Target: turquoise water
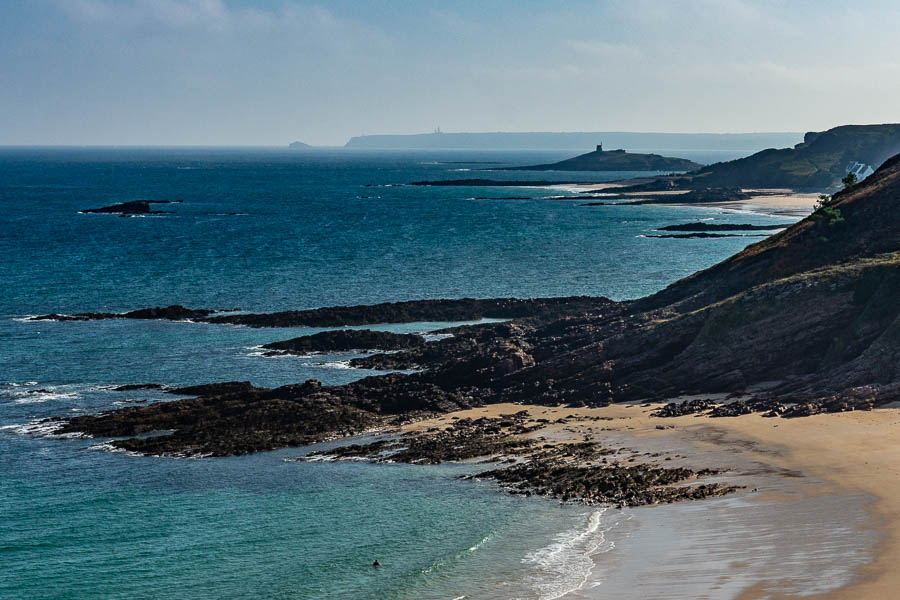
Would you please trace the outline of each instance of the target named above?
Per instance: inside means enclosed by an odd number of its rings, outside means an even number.
[[[641,296],[738,251],[755,238],[670,240],[641,237],[661,225],[700,219],[771,224],[785,219],[684,207],[579,207],[577,201],[548,198],[567,192],[533,188],[418,188],[398,185],[412,180],[479,176],[571,180],[574,174],[473,173],[485,160],[515,165],[563,158],[559,153],[301,153],[271,150],[6,150],[0,150],[0,573],[0,597],[135,598],[550,598],[577,586],[591,566],[590,554],[612,550],[615,532],[629,527],[620,513],[506,496],[489,483],[458,480],[477,465],[423,467],[346,462],[296,463],[300,448],[218,460],[176,460],[138,457],[105,451],[102,440],[49,438],[34,426],[34,420],[127,406],[131,401],[172,399],[156,392],[113,392],[110,386],[144,382],[187,384],[236,379],[271,386],[314,378],[337,385],[374,372],[348,370],[342,362],[353,355],[263,358],[257,346],[318,329],[262,330],[204,324],[128,321],[77,323],[27,322],[22,317],[43,312],[118,311],[173,302],[195,307],[276,310],[421,298],[593,294],[621,299]],[[172,214],[131,218],[78,214],[78,210],[135,199],[182,200],[181,204],[155,205]],[[419,323],[385,327],[397,331],[426,331],[447,325]],[[583,180],[596,181],[630,174],[577,174]],[[371,569],[375,557],[385,566]]]

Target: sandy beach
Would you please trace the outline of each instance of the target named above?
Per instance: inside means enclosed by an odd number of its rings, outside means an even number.
[[[732,499],[716,499],[636,509],[648,524],[630,545],[646,545],[647,560],[671,561],[672,554],[705,546],[704,563],[694,570],[685,565],[678,593],[669,588],[670,598],[690,593],[703,598],[778,599],[801,597],[825,600],[896,598],[900,575],[894,567],[900,556],[900,411],[895,407],[793,419],[765,418],[758,414],[723,419],[692,415],[662,419],[649,414],[659,405],[613,405],[608,407],[577,409],[501,404],[451,414],[409,426],[412,430],[445,425],[458,418],[490,416],[526,410],[532,419],[548,419],[546,427],[532,434],[546,440],[591,439],[612,447],[626,448],[636,457],[658,457],[667,466],[687,465],[725,469],[725,481],[747,487]],[[589,599],[628,589],[629,582],[608,573],[592,594],[590,586],[568,597]],[[660,564],[658,585],[651,570],[643,576],[642,598],[666,597],[665,579],[679,574]],[[692,537],[655,556],[659,542],[652,537],[654,527],[679,528],[678,522],[685,529],[679,535]],[[720,564],[708,561],[711,554],[761,560],[766,555],[779,557],[765,574],[752,571],[747,561],[735,559]],[[792,581],[778,571],[780,564],[808,555],[809,564],[799,565],[799,571],[813,578],[808,582]],[[868,535],[870,550],[849,567],[852,545],[856,536],[862,541]],[[771,547],[753,545],[756,539],[766,538]],[[701,577],[696,589],[689,587],[691,576]],[[753,505],[766,504],[762,512],[754,516]],[[829,547],[842,542],[849,544],[845,549]],[[822,540],[829,530],[839,534]],[[825,588],[817,589],[811,582],[816,581]],[[806,543],[808,548],[791,546]]]
[[[819,193],[802,193],[784,189],[746,189],[742,191],[756,194],[749,199],[737,201],[731,201],[703,204],[705,206],[744,211],[762,213],[778,216],[805,217],[812,212],[819,198]]]
[[[686,206],[698,206],[759,213],[776,216],[795,217],[804,217],[812,212],[819,198],[819,193],[800,192],[783,188],[745,188],[741,191],[753,194],[749,199],[717,202],[685,203]],[[675,197],[688,193],[689,190],[672,190],[648,192],[616,192],[617,189],[631,184],[646,182],[642,179],[632,181],[595,184],[568,184],[567,188],[584,192],[609,193],[624,197],[631,197],[636,200],[650,196],[662,196]],[[670,201],[659,204],[682,205],[675,202]]]

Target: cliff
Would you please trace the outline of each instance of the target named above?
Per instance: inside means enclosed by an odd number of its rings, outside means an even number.
[[[823,132],[809,132],[804,137],[804,141],[792,148],[764,150],[745,158],[710,165],[692,173],[691,187],[746,187],[827,190],[837,189],[849,166],[854,163],[862,163],[876,169],[890,157],[900,152],[900,124],[884,124],[880,125],[850,125],[837,127]]]

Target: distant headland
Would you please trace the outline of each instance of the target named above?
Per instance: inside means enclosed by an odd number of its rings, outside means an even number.
[[[509,167],[502,170],[560,171],[692,171],[703,167],[698,163],[682,158],[667,157],[656,154],[627,153],[624,149],[611,150],[603,150],[602,144],[597,144],[595,151],[554,163],[527,166]]]
[[[803,134],[798,132],[754,133],[664,133],[642,132],[514,132],[447,133],[437,132],[431,133],[404,135],[366,135],[353,137],[345,144],[345,148],[356,149],[406,149],[517,150],[562,150],[585,151],[595,147],[600,139],[608,148],[627,148],[633,151],[644,149],[659,152],[725,150],[737,152],[752,153],[765,148],[793,146],[803,140]]]

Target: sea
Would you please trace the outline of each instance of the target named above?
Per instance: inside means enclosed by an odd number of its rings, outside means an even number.
[[[56,436],[45,418],[73,416],[174,398],[157,390],[114,391],[115,386],[148,382],[176,385],[238,380],[271,387],[315,378],[332,386],[379,373],[348,368],[349,353],[297,357],[263,357],[259,345],[322,330],[313,328],[261,329],[187,322],[120,320],[85,322],[27,321],[30,314],[117,311],[172,304],[224,310],[271,311],[428,298],[539,297],[586,294],[621,300],[643,296],[725,258],[761,238],[663,239],[650,237],[659,226],[688,222],[786,224],[797,217],[684,206],[584,206],[572,181],[600,182],[646,173],[503,172],[498,167],[555,161],[571,155],[563,152],[436,152],[190,148],[1,148],[0,153],[0,598],[399,599],[521,598],[546,600],[602,591],[644,520],[640,512],[511,496],[492,483],[461,479],[482,466],[470,463],[424,466],[345,461],[297,462],[309,448],[294,448],[239,457],[195,460],[137,456],[111,450],[107,440]],[[470,177],[554,180],[558,187],[414,187],[412,181]],[[146,215],[81,214],[81,210],[134,200],[170,201]],[[426,332],[448,326],[446,322],[372,326],[402,332]],[[732,152],[681,153],[703,163],[735,157]]]

